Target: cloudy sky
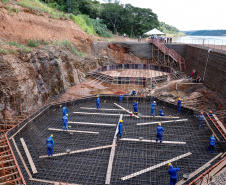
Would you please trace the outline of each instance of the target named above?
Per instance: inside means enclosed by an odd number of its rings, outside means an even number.
[[[175,27],[182,31],[193,30],[226,29],[226,0],[121,0],[121,4],[131,4],[134,6],[144,8],[151,8],[153,12],[157,14],[159,20]],[[102,0],[98,1],[103,2]]]

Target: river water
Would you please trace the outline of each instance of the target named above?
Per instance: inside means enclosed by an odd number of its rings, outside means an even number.
[[[196,44],[215,45],[226,45],[226,36],[185,36],[183,37],[177,37],[173,38],[173,42],[178,43]]]

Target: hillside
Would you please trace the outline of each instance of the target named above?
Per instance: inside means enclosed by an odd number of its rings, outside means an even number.
[[[181,36],[185,36],[185,33],[184,33],[180,31],[175,27],[167,24],[163,22],[160,22],[159,30],[164,33],[167,35],[165,36],[173,37],[177,36],[177,37]]]
[[[187,34],[185,35],[194,36],[226,36],[226,30],[198,30],[194,31],[183,31],[183,33]]]

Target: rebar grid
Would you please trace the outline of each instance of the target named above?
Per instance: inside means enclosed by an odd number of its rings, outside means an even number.
[[[208,140],[211,133],[205,122],[202,126],[200,131],[198,131],[198,123],[191,110],[182,108],[181,114],[178,115],[176,106],[153,98],[125,97],[121,106],[130,110],[134,110],[132,105],[135,100],[139,102],[138,111],[141,115],[150,115],[150,105],[153,100],[157,101],[156,112],[156,116],[163,105],[165,108],[164,112],[166,115],[179,116],[181,120],[185,118],[189,121],[183,122],[162,123],[162,127],[166,130],[163,134],[163,140],[168,141],[182,141],[187,143],[183,145],[124,141],[118,140],[114,159],[111,180],[111,184],[160,184],[158,185],[168,184],[169,178],[168,171],[168,167],[164,166],[125,181],[121,181],[122,177],[173,158],[188,152],[192,152],[192,155],[173,163],[173,166],[177,164],[181,171],[178,174],[178,180],[181,180],[184,173],[191,173],[210,160],[220,152],[221,148],[217,145],[214,154],[207,154]],[[55,144],[54,153],[66,152],[67,149],[73,150],[77,150],[107,145],[111,145],[115,133],[116,127],[99,126],[95,125],[68,124],[71,130],[98,131],[98,135],[94,134],[76,133],[49,131],[48,128],[58,128],[62,129],[63,125],[62,118],[62,112],[58,105],[49,107],[49,109],[28,124],[15,136],[15,140],[20,151],[30,171],[31,169],[20,141],[21,136],[25,141],[38,171],[38,174],[32,174],[33,178],[55,181],[59,181],[80,184],[98,184],[103,185],[105,182],[111,148],[104,149],[56,157],[40,159],[39,156],[46,155],[46,146],[45,142],[47,137],[52,134]],[[121,111],[102,111],[93,109],[89,110],[80,109],[80,107],[96,107],[95,98],[90,98],[69,103],[65,103],[69,111],[69,121],[113,124],[117,124],[120,114],[128,115],[128,113]],[[139,139],[139,138],[155,140],[157,124],[137,126],[136,123],[159,121],[169,120],[157,117],[139,118],[123,116],[123,138],[130,138]],[[113,104],[118,102],[118,96],[100,96],[100,103],[102,108],[111,109],[119,109]],[[27,184],[41,184],[40,182],[28,181],[29,178],[18,156],[17,152],[14,152],[23,173]],[[73,112],[88,112],[118,114],[118,116],[88,115],[73,114]],[[15,151],[15,147],[11,143],[13,151]],[[12,131],[11,135],[16,133]]]

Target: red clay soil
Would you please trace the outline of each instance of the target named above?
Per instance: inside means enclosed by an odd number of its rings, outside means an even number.
[[[92,40],[91,36],[87,34],[76,24],[70,19],[66,20],[58,20],[51,18],[46,14],[37,15],[29,9],[13,4],[7,4],[7,6],[15,7],[15,8],[19,9],[19,13],[11,13],[6,9],[6,5],[2,4],[0,0],[0,38],[4,38],[10,41],[16,41],[24,44],[28,40],[43,40],[47,41],[56,40],[62,40],[66,39],[72,42],[78,46],[86,46],[91,49]]]

